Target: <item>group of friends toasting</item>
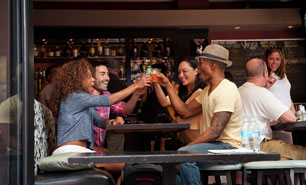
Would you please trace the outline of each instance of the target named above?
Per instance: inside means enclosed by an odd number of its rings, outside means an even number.
[[[232,149],[241,147],[241,130],[243,117],[256,116],[260,133],[261,151],[280,153],[282,159],[306,159],[306,148],[279,140],[274,140],[270,125],[296,121],[296,116],[290,96],[290,85],[285,72],[285,63],[282,50],[276,47],[266,48],[265,56],[261,58],[253,58],[247,61],[245,68],[247,78],[245,83],[238,88],[233,82],[225,78],[225,69],[236,61],[229,61],[229,50],[217,44],[211,44],[206,46],[201,55],[195,58],[189,57],[183,58],[178,64],[178,76],[179,84],[178,88],[162,73],[157,73],[158,81],[153,83],[150,76],[144,76],[125,89],[112,94],[107,91],[109,80],[109,72],[105,63],[91,63],[84,58],[79,59],[66,63],[58,70],[52,95],[50,107],[53,113],[57,118],[57,148],[52,155],[68,152],[83,152],[106,151],[101,147],[105,137],[105,126],[112,124],[124,124],[124,120],[120,117],[130,113],[134,108],[139,97],[146,93],[146,88],[154,88],[157,97],[161,105],[165,107],[171,106],[174,110],[176,122],[190,123],[190,129],[181,135],[185,146],[177,149],[181,151],[206,151],[210,149]],[[217,163],[183,163],[178,165],[178,182],[187,185],[196,185],[201,184],[199,168],[213,165]],[[99,164],[106,169],[115,174],[120,174],[124,164]],[[110,110],[121,116],[113,120],[109,119]],[[131,96],[127,103],[121,101],[129,96]],[[167,97],[162,89],[167,90]]]

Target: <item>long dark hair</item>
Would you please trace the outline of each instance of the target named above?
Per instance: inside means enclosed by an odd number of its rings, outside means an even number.
[[[179,85],[178,92],[179,97],[185,102],[194,92],[200,88],[202,89],[206,86],[200,81],[199,76],[199,74],[198,74],[195,79],[195,84],[194,88],[190,94],[188,94],[187,87],[183,85],[182,85],[181,81],[179,81]],[[198,61],[193,57],[184,57],[180,59],[180,61],[178,65],[183,62],[187,62],[190,66],[191,67],[195,70],[196,69],[198,65]]]

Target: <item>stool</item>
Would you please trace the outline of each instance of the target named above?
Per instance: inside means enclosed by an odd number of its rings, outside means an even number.
[[[228,165],[216,165],[206,168],[201,168],[200,171],[202,180],[202,184],[208,184],[208,177],[210,176],[214,176],[215,178],[216,184],[221,185],[221,176],[225,176],[226,178],[227,184],[230,185],[236,184],[236,172],[240,170],[242,165],[239,162],[238,164]]]
[[[270,185],[272,185],[271,176],[277,176],[276,180],[277,180],[282,184],[292,185],[294,181],[294,173],[298,173],[300,177],[300,181],[305,183],[305,179],[302,174],[306,171],[306,160],[283,160],[281,161],[265,161],[251,162],[243,164],[243,184],[247,184],[247,172],[251,170],[251,184],[255,184],[260,185],[262,184],[262,177],[266,177],[267,183]]]
[[[93,185],[113,185],[115,184],[114,180],[110,174],[107,171],[103,170],[96,171],[92,169],[88,169],[84,170],[68,171],[63,171],[49,172],[39,173],[35,178],[35,185],[84,185],[88,184]]]

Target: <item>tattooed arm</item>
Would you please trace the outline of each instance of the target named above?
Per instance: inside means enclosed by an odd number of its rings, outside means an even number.
[[[225,128],[230,118],[232,113],[230,112],[216,112],[218,113],[214,113],[212,119],[211,123],[211,127],[209,128],[205,131],[196,139],[188,144],[188,145],[192,145],[202,143],[206,143],[214,141],[219,137]]]

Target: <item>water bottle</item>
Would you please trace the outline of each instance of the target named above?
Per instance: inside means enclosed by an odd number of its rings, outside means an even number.
[[[251,117],[249,120],[249,128],[248,126],[249,132],[249,141],[250,149],[254,151],[259,151],[260,149],[260,133],[257,120],[255,117]]]
[[[241,132],[241,137],[242,147],[248,149],[250,149],[248,133],[249,122],[248,118],[243,118],[243,120]]]

